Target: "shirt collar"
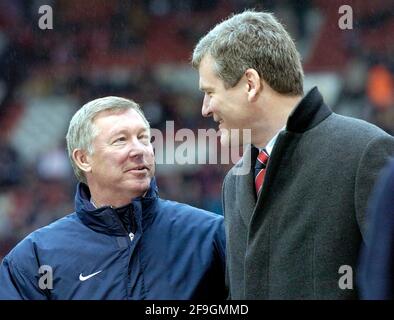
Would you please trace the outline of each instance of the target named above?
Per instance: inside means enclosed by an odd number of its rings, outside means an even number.
[[[97,207],[93,200],[92,196],[90,199],[90,203],[94,206],[95,209],[97,209]]]
[[[286,129],[286,126],[284,126],[275,134],[264,148],[258,148],[260,153],[263,149],[265,149],[269,156],[271,155],[273,148],[278,137],[280,133]]]

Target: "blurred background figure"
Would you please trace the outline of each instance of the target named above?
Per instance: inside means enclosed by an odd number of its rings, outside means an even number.
[[[375,186],[373,195],[371,196],[369,208],[370,229],[367,235],[367,240],[360,257],[360,273],[359,277],[360,295],[362,299],[375,300],[381,300],[394,299],[394,160],[382,170],[380,177]]]
[[[247,8],[272,11],[285,26],[294,39],[302,55],[305,74],[305,92],[313,85],[318,85],[327,103],[338,113],[363,119],[378,125],[391,134],[394,132],[393,57],[394,8],[391,0],[370,1],[356,0],[347,2],[353,9],[353,30],[341,30],[337,24],[341,15],[337,12],[344,1],[304,0],[300,1],[204,0],[137,0],[133,1],[67,0],[24,1],[20,0],[1,0],[0,5],[0,259],[23,237],[33,230],[50,222],[67,212],[72,212],[75,180],[72,176],[65,152],[65,135],[69,121],[79,106],[94,98],[113,95],[131,98],[140,104],[152,127],[161,130],[165,138],[166,121],[175,121],[175,130],[186,128],[193,130],[214,128],[214,123],[202,118],[199,113],[203,95],[198,90],[198,75],[189,65],[194,43],[214,25],[233,12],[240,12]],[[231,165],[174,165],[158,164],[156,175],[161,197],[190,204],[221,214],[221,181]],[[40,4],[53,7],[53,29],[41,30],[38,25]]]

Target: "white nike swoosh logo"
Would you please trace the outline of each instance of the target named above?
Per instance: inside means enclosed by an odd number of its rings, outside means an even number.
[[[103,271],[101,270],[99,271],[86,276],[83,276],[82,273],[79,275],[79,280],[81,281],[85,281],[94,276],[100,273],[101,272]]]

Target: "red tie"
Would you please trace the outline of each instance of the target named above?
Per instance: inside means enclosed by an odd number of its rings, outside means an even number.
[[[261,190],[263,183],[266,169],[269,158],[269,156],[266,150],[264,148],[258,155],[256,160],[255,171],[255,182],[256,194],[258,195]]]

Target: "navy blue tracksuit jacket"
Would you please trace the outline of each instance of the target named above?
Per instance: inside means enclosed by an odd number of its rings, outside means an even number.
[[[225,246],[223,220],[221,216],[180,203],[159,199],[154,178],[146,196],[134,199],[129,205],[115,209],[110,207],[94,208],[90,201],[90,193],[88,187],[82,183],[78,185],[75,201],[76,212],[32,233],[19,243],[4,259],[0,267],[0,299],[213,299],[222,299],[226,297],[224,278],[225,262]]]

